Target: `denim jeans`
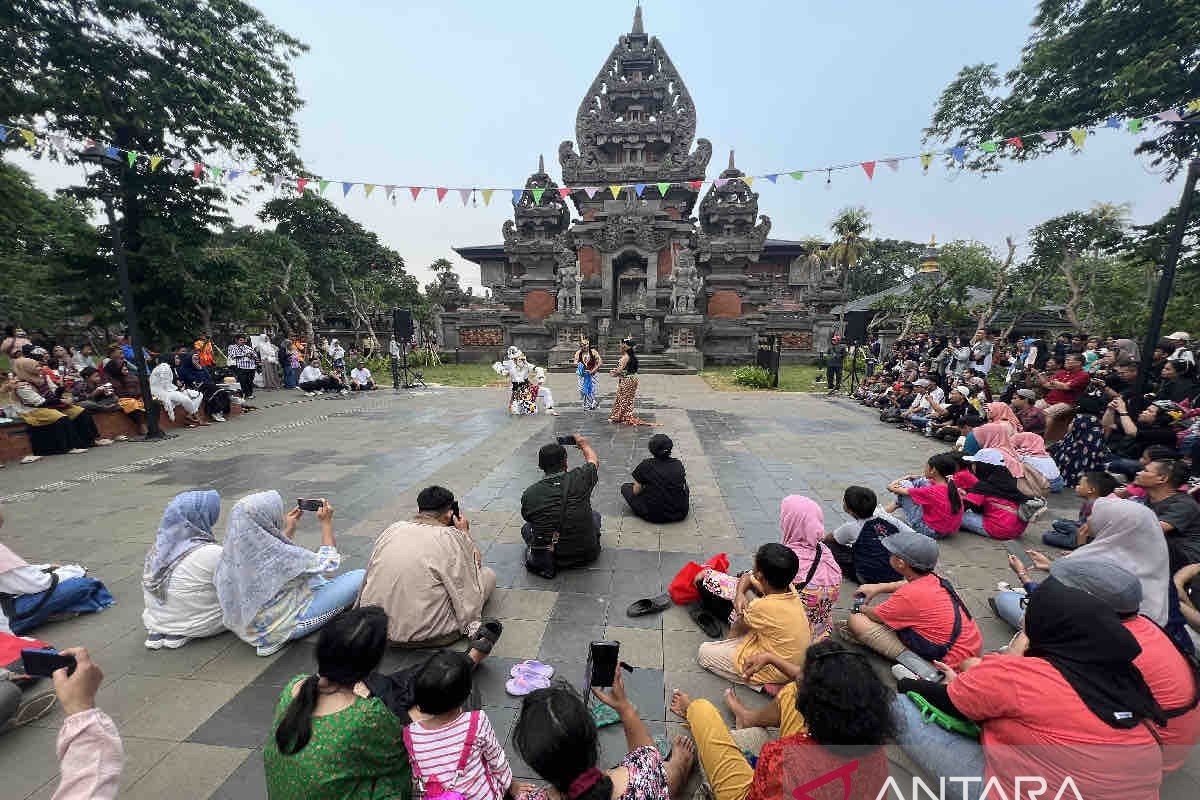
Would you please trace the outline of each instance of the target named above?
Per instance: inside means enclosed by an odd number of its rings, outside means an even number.
[[[1072,550],[1077,547],[1077,538],[1080,525],[1076,520],[1057,519],[1052,522],[1052,529],[1043,534],[1043,542],[1047,545]]]
[[[933,787],[936,792],[938,779],[946,778],[945,800],[978,800],[982,792],[985,763],[983,751],[980,742],[946,730],[933,723],[923,720],[920,711],[907,696],[897,695],[892,702],[892,714],[896,727],[896,741],[915,763],[933,777]],[[968,782],[955,779],[970,778]]]
[[[1121,473],[1127,475],[1131,478],[1135,476],[1142,469],[1141,462],[1136,459],[1113,457],[1107,460],[1105,467],[1107,471]]]
[[[986,537],[988,535],[984,527],[983,517],[981,513],[973,510],[968,509],[964,512],[961,527],[963,530]]]
[[[365,576],[365,569],[357,569],[345,572],[332,579],[326,580],[314,586],[314,593],[309,605],[298,617],[298,624],[291,638],[298,639],[303,637],[325,625],[341,612],[354,604],[361,589]]]
[[[1061,493],[1065,487],[1065,484],[1060,474],[1060,476],[1048,482],[1051,493]]]
[[[1026,596],[1022,593],[1014,591],[1005,591],[998,594],[994,597],[997,614],[1006,622],[1014,628],[1020,628],[1025,609],[1022,603]]]
[[[906,517],[909,524],[915,531],[930,538],[938,539],[946,537],[937,533],[924,522],[923,515],[923,508],[917,504],[907,495],[897,495],[897,500]],[[923,477],[913,480],[906,480],[900,481],[900,485],[909,488],[929,486],[931,482]]]

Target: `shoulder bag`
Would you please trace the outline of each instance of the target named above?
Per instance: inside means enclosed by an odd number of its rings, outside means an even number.
[[[562,492],[560,504],[560,517],[558,525],[555,531],[548,535],[534,533],[532,542],[527,545],[525,557],[525,563],[527,570],[545,579],[552,579],[556,577],[557,568],[556,561],[556,546],[560,538],[560,534],[565,522],[565,515],[569,472],[564,472],[562,482]]]

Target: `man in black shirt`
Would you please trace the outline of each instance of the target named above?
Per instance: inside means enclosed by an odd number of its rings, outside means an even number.
[[[840,390],[842,379],[844,360],[847,354],[847,348],[838,335],[833,335],[831,347],[827,356],[826,373],[827,386],[830,394]]]
[[[621,485],[621,493],[635,515],[652,523],[676,522],[685,519],[689,510],[689,489],[687,485],[685,469],[681,461],[672,457],[673,441],[664,434],[656,434],[649,439],[648,447],[653,457],[643,460],[632,472],[634,482]]]
[[[585,464],[568,471],[567,452],[563,445],[556,443],[544,445],[539,452],[539,466],[545,474],[543,478],[526,489],[521,498],[521,515],[526,522],[522,529],[522,536],[527,544],[543,544],[551,542],[556,533],[555,564],[558,569],[586,566],[596,560],[600,553],[601,516],[590,505],[591,495],[598,482],[598,458],[583,435],[575,434],[574,441],[585,459]]]

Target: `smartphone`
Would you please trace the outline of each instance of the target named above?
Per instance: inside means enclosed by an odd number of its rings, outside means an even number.
[[[619,661],[619,649],[620,645],[618,641],[592,641],[589,646],[588,669],[589,685],[593,687],[611,687],[614,682]]]
[[[71,655],[61,655],[56,649],[23,649],[21,652],[25,674],[32,676],[49,677],[59,669],[66,668],[69,676],[75,671],[76,663],[75,657]]]
[[[452,524],[457,519],[461,517],[460,506],[456,500],[451,503],[451,513],[452,511],[451,522]]]
[[[1010,540],[1005,543],[1006,548],[1010,554],[1014,556],[1027,568],[1033,568],[1034,563],[1026,551],[1026,548],[1019,542],[1015,540]]]
[[[940,682],[944,676],[942,672],[929,662],[921,658],[911,651],[906,649],[896,658],[899,663],[913,672],[921,679],[933,682]]]
[[[557,443],[564,446],[574,446],[578,444],[574,435],[557,436]]]
[[[297,502],[299,509],[306,511],[318,511],[322,506],[322,501],[319,499],[298,499]]]
[[[860,592],[854,594],[851,613],[860,613],[866,601],[866,595]]]

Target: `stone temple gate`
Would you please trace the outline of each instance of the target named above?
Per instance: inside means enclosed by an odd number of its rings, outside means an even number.
[[[454,248],[458,254],[480,266],[483,285],[492,291],[492,303],[450,308],[441,315],[443,345],[484,361],[514,343],[537,360],[557,364],[569,359],[582,332],[602,346],[631,335],[646,353],[659,353],[683,366],[753,362],[761,334],[779,335],[785,361],[805,361],[828,347],[835,320],[830,310],[842,301],[840,273],[826,269],[807,243],[769,238],[771,219],[759,213],[759,197],[729,154],[728,166],[699,198],[713,148],[706,138],[695,139],[697,112],[685,84],[662,44],[644,32],[640,6],[630,33],[621,36],[581,102],[576,120],[576,142],[563,141],[558,152],[563,184],[577,217],[540,159],[514,209],[513,219],[503,224],[503,244]],[[672,184],[662,197],[657,183]],[[615,198],[608,187],[624,186]],[[632,186],[646,184],[640,196]]]

